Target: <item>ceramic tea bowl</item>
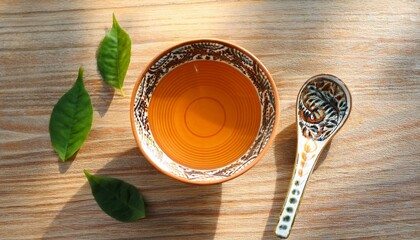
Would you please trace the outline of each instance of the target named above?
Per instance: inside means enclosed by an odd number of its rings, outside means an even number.
[[[130,111],[133,134],[140,149],[149,162],[164,174],[184,182],[196,184],[211,184],[223,182],[235,178],[248,170],[259,161],[272,143],[279,116],[279,111],[276,87],[268,71],[257,58],[243,48],[224,41],[211,39],[201,39],[184,42],[169,48],[157,56],[145,69],[138,79],[133,90]]]

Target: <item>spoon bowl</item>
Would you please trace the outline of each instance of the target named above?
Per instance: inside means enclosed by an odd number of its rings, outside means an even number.
[[[320,155],[327,144],[331,141],[333,137],[341,128],[346,121],[350,113],[351,107],[351,95],[346,85],[338,78],[332,75],[324,74],[313,76],[308,80],[300,90],[297,99],[297,132],[298,136],[297,151],[293,173],[286,198],[283,207],[275,232],[276,235],[281,238],[288,238],[295,219],[302,196],[309,178]]]

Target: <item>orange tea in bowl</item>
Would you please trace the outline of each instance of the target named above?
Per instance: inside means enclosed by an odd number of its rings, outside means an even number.
[[[131,114],[133,133],[140,148],[147,159],[162,172],[181,181],[200,184],[207,184],[221,182],[234,178],[247,170],[260,159],[272,141],[278,118],[277,92],[274,83],[265,67],[251,54],[244,49],[223,41],[205,39],[186,42],[170,48],[155,58],[139,78],[133,92]]]

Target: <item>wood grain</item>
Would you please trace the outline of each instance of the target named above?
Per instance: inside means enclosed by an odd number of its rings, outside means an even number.
[[[309,77],[321,73],[334,74],[345,81],[353,95],[353,108],[349,120],[330,145],[309,182],[290,239],[420,239],[420,150],[419,109],[420,93],[420,3],[416,1],[205,1],[62,1],[10,1],[0,1],[0,239],[274,239],[274,230],[291,174],[296,146],[295,100],[300,87]],[[129,97],[122,97],[103,84],[96,68],[95,54],[99,43],[111,25],[113,12],[133,39],[132,58],[124,86],[125,93],[130,95],[137,77],[152,58],[171,45],[194,38],[220,38],[242,46],[260,58],[271,73],[278,87],[281,110],[281,119],[274,145],[260,163],[239,178],[219,185],[205,186],[188,185],[168,178],[153,168],[140,153],[132,136],[129,118]],[[85,66],[86,87],[91,95],[95,111],[92,131],[74,161],[61,163],[50,145],[48,124],[53,105],[76,79],[78,66]],[[123,179],[137,186],[145,196],[148,208],[147,219],[132,223],[119,223],[103,213],[94,201],[82,169]]]

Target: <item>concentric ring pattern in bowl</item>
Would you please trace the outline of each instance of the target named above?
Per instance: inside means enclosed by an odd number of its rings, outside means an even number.
[[[209,184],[222,182],[238,176],[248,170],[260,160],[272,142],[278,121],[279,112],[276,87],[269,73],[259,60],[245,49],[225,41],[209,39],[201,39],[182,43],[168,49],[155,58],[140,76],[133,90],[130,112],[133,133],[139,147],[149,162],[166,175],[185,182],[199,184]]]

